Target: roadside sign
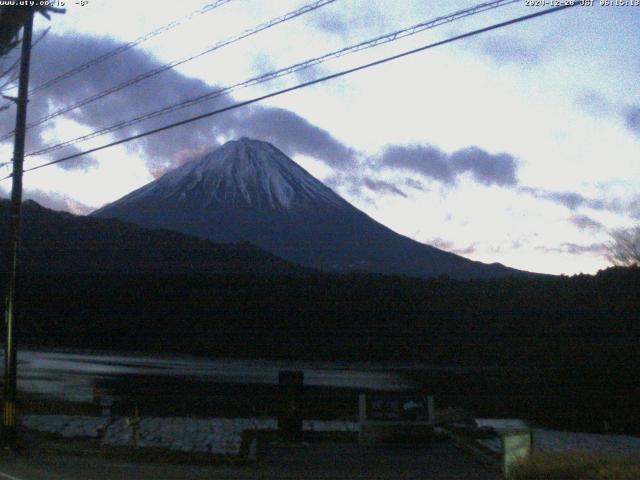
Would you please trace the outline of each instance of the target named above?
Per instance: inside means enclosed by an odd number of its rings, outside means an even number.
[[[365,410],[364,419],[371,421],[388,421],[401,422],[432,421],[433,417],[433,397],[419,394],[399,393],[394,392],[385,394],[377,393],[366,396]]]

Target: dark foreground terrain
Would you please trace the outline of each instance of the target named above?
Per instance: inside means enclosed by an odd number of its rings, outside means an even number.
[[[435,442],[429,446],[394,446],[362,447],[354,443],[343,442],[335,443],[328,442],[299,445],[271,444],[259,448],[257,462],[237,465],[207,464],[205,457],[183,458],[157,458],[102,450],[92,443],[30,438],[30,448],[16,455],[4,453],[0,455],[0,477],[12,480],[158,480],[205,480],[358,480],[362,479],[381,480],[493,480],[497,478],[496,471],[484,466],[447,442]]]

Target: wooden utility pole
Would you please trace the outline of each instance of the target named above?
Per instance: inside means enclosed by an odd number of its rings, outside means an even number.
[[[6,339],[4,357],[5,362],[4,379],[4,401],[3,432],[5,447],[14,448],[16,439],[16,409],[17,359],[15,305],[18,250],[20,233],[22,193],[23,162],[24,158],[30,58],[32,37],[34,10],[30,7],[24,24],[21,57],[18,96],[16,100],[17,108],[14,147],[12,183],[9,225],[9,247],[7,292],[5,310]]]

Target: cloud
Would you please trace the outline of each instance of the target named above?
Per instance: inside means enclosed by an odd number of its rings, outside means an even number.
[[[556,191],[524,186],[517,187],[519,192],[533,196],[535,198],[550,201],[564,206],[570,210],[575,211],[581,208],[585,208],[611,212],[623,215],[628,215],[634,218],[640,218],[640,198],[637,197],[630,200],[623,200],[619,198],[590,198],[575,192]],[[578,215],[570,217],[570,221],[580,228],[585,229],[589,228],[595,231],[597,228],[604,227],[598,222],[583,215]]]
[[[424,242],[442,250],[448,251],[460,255],[468,255],[477,252],[477,244],[475,243],[469,245],[465,247],[456,247],[454,243],[448,240],[444,239],[440,237],[435,237],[431,239]]]
[[[327,33],[339,36],[344,39],[358,30],[365,30],[369,32],[373,30],[381,31],[385,29],[386,22],[384,14],[379,10],[370,6],[365,9],[359,8],[355,5],[345,5],[337,12],[327,9],[315,12],[310,22],[323,33]]]
[[[26,189],[23,194],[23,201],[32,200],[47,208],[58,211],[67,211],[79,215],[85,215],[95,209],[71,198],[67,195],[55,192],[48,192],[37,189]],[[8,198],[8,191],[4,187],[0,186],[0,198]]]
[[[343,168],[353,166],[357,159],[357,152],[336,139],[331,134],[325,130],[313,125],[305,119],[293,112],[279,108],[255,105],[249,108],[241,110],[235,113],[232,120],[228,122],[228,130],[235,136],[247,136],[269,141],[290,156],[298,154],[310,156],[320,160],[331,166]]]
[[[401,189],[392,183],[382,179],[364,176],[362,172],[355,169],[344,171],[340,170],[334,171],[332,175],[324,180],[324,183],[334,190],[342,188],[351,196],[358,197],[370,204],[375,204],[377,199],[382,194],[389,194],[408,198],[408,195]],[[376,198],[370,195],[371,191],[379,194]]]
[[[554,191],[530,187],[522,186],[518,190],[523,193],[529,194],[536,198],[552,201],[552,202],[561,204],[571,210],[575,210],[580,207],[586,207],[599,210],[611,209],[612,205],[602,200],[594,199],[590,199],[580,194],[573,192],[566,192]]]
[[[82,170],[86,171],[97,166],[98,162],[92,155],[85,155],[58,163],[59,168],[67,170]],[[84,150],[74,145],[64,150],[64,156],[69,156],[80,153]],[[62,158],[62,155],[55,157],[58,158]]]
[[[640,106],[630,105],[625,108],[623,114],[625,124],[630,131],[635,134],[640,136]]]
[[[454,248],[454,244],[450,241],[442,238],[440,237],[435,237],[430,240],[428,240],[424,243],[426,243],[440,249],[449,251],[450,249]]]
[[[491,154],[478,147],[474,146],[459,150],[449,155],[437,148],[429,144],[425,145],[388,146],[379,157],[379,164],[390,168],[408,170],[416,172],[446,184],[454,184],[460,174],[469,173],[478,182],[485,185],[514,186],[517,182],[517,172],[518,164],[514,157],[505,153]]]
[[[518,163],[514,157],[505,153],[491,154],[478,147],[470,147],[448,154],[433,145],[424,144],[422,145],[389,145],[369,163],[370,169],[378,171],[381,166],[395,171],[399,170],[417,173],[448,186],[453,186],[461,175],[468,174],[478,183],[489,186],[494,185],[509,187],[517,185],[517,173]],[[334,173],[326,182],[334,188],[339,186],[346,187],[349,194],[362,197],[367,195],[363,187],[373,191],[390,193],[408,198],[407,193],[399,186],[385,179],[367,177],[357,169],[343,170],[339,173]],[[421,180],[406,176],[402,182],[405,186],[415,190],[428,191]],[[333,164],[339,167],[355,164],[355,153],[348,149],[340,158],[348,157],[349,161]],[[321,137],[322,143],[328,144],[324,150],[331,151],[331,144]],[[339,154],[343,147],[340,145],[335,148]],[[467,249],[462,249],[467,253]]]
[[[401,196],[405,198],[409,197],[401,190],[392,184],[388,182],[369,178],[364,178],[364,185],[371,190],[378,192],[389,193]]]
[[[451,249],[450,251],[459,255],[467,255],[475,253],[477,250],[477,244],[474,243],[466,247],[456,248]]]
[[[531,42],[526,42],[520,38],[510,35],[493,35],[474,40],[468,43],[479,52],[493,60],[496,64],[501,65],[513,64],[522,65],[529,65],[541,63],[544,57],[544,51],[539,44]]]
[[[592,253],[593,254],[603,255],[607,254],[608,250],[606,243],[594,243],[583,245],[572,243],[563,243],[556,247],[550,247],[540,246],[536,247],[536,250],[546,253],[562,253],[574,255],[580,255]]]
[[[380,165],[396,169],[402,169],[417,172],[438,181],[448,184],[454,183],[455,178],[455,174],[448,163],[447,155],[436,147],[428,145],[415,145],[403,146],[395,145],[386,147],[379,159]]]
[[[575,104],[586,113],[598,117],[609,115],[614,112],[611,103],[602,95],[597,92],[589,90],[591,91],[586,91],[576,97]]]
[[[421,181],[413,178],[408,177],[406,178],[405,179],[405,185],[411,188],[421,191],[428,191],[428,190]]]
[[[582,110],[590,115],[597,117],[615,117],[618,121],[622,121],[627,129],[632,133],[640,137],[640,106],[636,105],[621,105],[610,101],[600,94],[593,91],[586,91],[576,97],[575,102]]]
[[[150,171],[153,177],[157,179],[165,174],[169,169],[178,167],[205,154],[208,148],[205,144],[195,148],[185,148],[176,152],[174,155],[172,165],[162,165],[150,167]]]
[[[602,231],[604,228],[603,224],[585,215],[574,215],[569,218],[569,221],[583,231],[588,230],[596,232]]]
[[[455,152],[449,157],[455,171],[460,172],[470,172],[475,179],[480,183],[487,185],[495,184],[501,186],[515,185],[517,182],[516,169],[517,171],[517,163],[514,157],[505,153],[491,154],[479,148],[474,146]]]
[[[635,219],[640,220],[640,196],[638,196],[630,202],[629,207],[629,213],[631,217]]]
[[[349,30],[349,23],[346,17],[337,15],[333,12],[319,12],[314,16],[312,21],[315,26],[324,32],[341,35],[346,35]]]
[[[40,190],[26,190],[24,196],[24,200],[32,200],[47,208],[58,211],[67,211],[79,215],[85,215],[95,209],[77,201],[64,194],[55,192],[47,192]]]
[[[163,172],[184,162],[186,151],[206,151],[218,146],[217,137],[247,136],[270,141],[291,155],[306,154],[332,165],[346,165],[354,161],[357,153],[332,137],[327,131],[313,125],[301,117],[287,110],[262,106],[256,106],[226,113],[139,139],[124,145],[131,151],[144,159],[152,173]],[[171,68],[160,74],[95,101],[66,114],[64,118],[71,119],[94,131],[164,107],[169,106],[212,91],[218,88],[199,79],[191,78]],[[163,64],[139,49],[134,48],[90,68],[73,77],[34,95],[29,103],[29,119],[34,120],[126,81],[139,74],[156,69]],[[37,86],[58,74],[118,47],[119,43],[109,38],[79,35],[69,36],[58,36],[51,34],[33,51],[31,84]],[[133,135],[232,104],[234,98],[225,96],[126,127],[111,134],[117,139]],[[48,144],[58,142],[57,132],[52,132],[52,122],[30,129],[27,153]],[[80,157],[74,161],[58,165],[68,169],[86,169],[95,165],[96,161],[90,157]],[[41,159],[49,160],[69,155],[88,148],[86,143],[58,151]],[[13,113],[1,112],[0,117],[0,128],[6,132],[13,128]],[[107,136],[92,140],[99,145],[108,142]],[[56,134],[55,141],[51,142],[52,133]]]

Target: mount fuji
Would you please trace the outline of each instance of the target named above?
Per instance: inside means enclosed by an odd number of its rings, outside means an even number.
[[[153,228],[164,228],[219,242],[251,242],[276,255],[305,266],[336,272],[363,271],[429,277],[445,274],[455,278],[489,278],[527,273],[496,264],[483,264],[415,241],[397,233],[377,222],[339,196],[271,144],[261,141],[244,138],[227,143],[201,158],[187,163],[120,199],[93,212],[94,217],[114,218]]]

